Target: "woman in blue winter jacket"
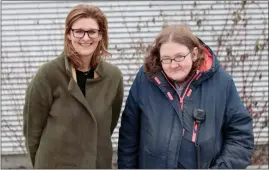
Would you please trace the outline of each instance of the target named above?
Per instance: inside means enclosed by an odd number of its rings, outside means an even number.
[[[164,28],[156,39],[145,58],[145,62],[139,71],[130,90],[122,116],[121,125],[119,133],[118,154],[118,168],[169,168],[190,169],[199,168],[203,169],[208,168],[220,169],[231,168],[236,169],[245,168],[249,165],[254,146],[254,140],[252,123],[252,119],[242,102],[236,89],[235,84],[231,76],[221,67],[217,58],[213,51],[192,33],[185,25],[179,26],[172,26]]]

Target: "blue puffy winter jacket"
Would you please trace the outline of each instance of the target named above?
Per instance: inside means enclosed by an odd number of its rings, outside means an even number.
[[[182,114],[185,111],[191,112],[196,108],[205,110],[205,119],[201,124],[199,130],[199,135],[197,139],[197,143],[200,149],[200,168],[232,168],[234,169],[245,168],[249,165],[254,146],[254,140],[252,123],[252,119],[249,113],[244,106],[238,94],[232,77],[220,66],[216,56],[209,47],[205,46],[211,56],[211,66],[206,70],[200,71],[195,74],[190,82],[186,87],[183,94],[180,97],[173,86],[162,72],[150,76],[144,72],[143,65],[140,69],[131,87],[122,116],[121,125],[119,133],[118,152],[118,168],[177,168],[180,147],[183,135]],[[187,155],[191,153],[183,153]]]

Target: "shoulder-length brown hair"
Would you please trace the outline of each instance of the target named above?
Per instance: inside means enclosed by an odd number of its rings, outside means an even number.
[[[79,19],[84,18],[90,18],[95,19],[99,27],[102,38],[99,42],[97,47],[92,56],[91,62],[90,65],[91,67],[96,68],[102,56],[111,56],[111,54],[107,51],[108,47],[108,28],[107,19],[103,12],[98,8],[94,6],[90,5],[77,5],[69,12],[66,18],[65,25],[64,46],[64,51],[70,60],[74,65],[77,68],[82,66],[82,60],[79,55],[75,50],[71,42],[67,37],[71,30],[73,23]]]
[[[196,60],[194,61],[193,66],[189,75],[191,74],[198,69],[199,69],[206,55],[203,49],[203,47],[200,43],[198,39],[191,31],[186,25],[177,25],[173,26],[169,26],[164,28],[159,35],[158,35],[153,43],[148,49],[147,55],[145,56],[144,61],[145,72],[152,74],[162,71],[162,67],[160,59],[160,49],[161,45],[165,43],[170,41],[182,44],[186,46],[191,50],[193,50],[195,46],[196,47],[198,48],[198,55]]]

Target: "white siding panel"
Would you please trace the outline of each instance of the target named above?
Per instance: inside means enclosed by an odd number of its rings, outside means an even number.
[[[212,48],[219,56],[220,62],[233,77],[239,92],[246,106],[252,105],[253,115],[261,115],[260,119],[254,118],[254,126],[255,140],[256,144],[268,143],[268,125],[264,127],[264,122],[268,121],[268,1],[248,1],[243,8],[242,1],[138,1],[93,1],[84,3],[92,4],[101,8],[108,18],[110,43],[109,50],[114,55],[107,60],[115,64],[122,70],[124,77],[124,97],[123,110],[128,93],[134,77],[143,61],[145,47],[153,42],[155,36],[157,36],[162,27],[167,24],[187,23],[194,32],[198,36]],[[24,138],[22,134],[22,111],[24,100],[25,90],[29,81],[36,72],[40,65],[56,57],[63,49],[64,19],[71,8],[80,3],[65,1],[52,2],[40,1],[2,1],[2,29],[1,88],[1,108],[2,154],[17,154],[25,151],[24,144]],[[113,148],[117,148],[119,122],[112,136]],[[218,44],[218,38],[222,38],[222,45]],[[244,64],[241,60],[243,56],[247,56]],[[260,48],[256,52],[255,48]]]

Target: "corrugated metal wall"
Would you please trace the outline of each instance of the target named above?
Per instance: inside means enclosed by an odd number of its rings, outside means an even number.
[[[190,1],[134,1],[114,1],[102,2],[94,1],[89,3],[100,7],[108,17],[109,24],[110,52],[114,53],[109,61],[117,65],[122,71],[124,75],[125,94],[124,102],[127,96],[130,86],[135,75],[143,60],[143,56],[146,46],[151,43],[162,27],[168,24],[175,24],[180,22],[187,23],[197,36],[209,45],[219,54],[221,62],[233,76],[241,96],[244,100],[246,105],[250,106],[253,112],[261,115],[260,119],[255,119],[255,141],[260,143],[268,143],[268,125],[264,126],[263,121],[268,121],[268,32],[268,1],[202,1],[198,2]],[[64,20],[70,8],[80,3],[65,1],[54,2],[2,1],[2,28],[1,105],[2,154],[22,153],[24,149],[24,139],[22,135],[22,111],[24,100],[25,90],[29,81],[41,64],[54,58],[63,50]],[[117,147],[118,127],[112,137],[114,149]]]

